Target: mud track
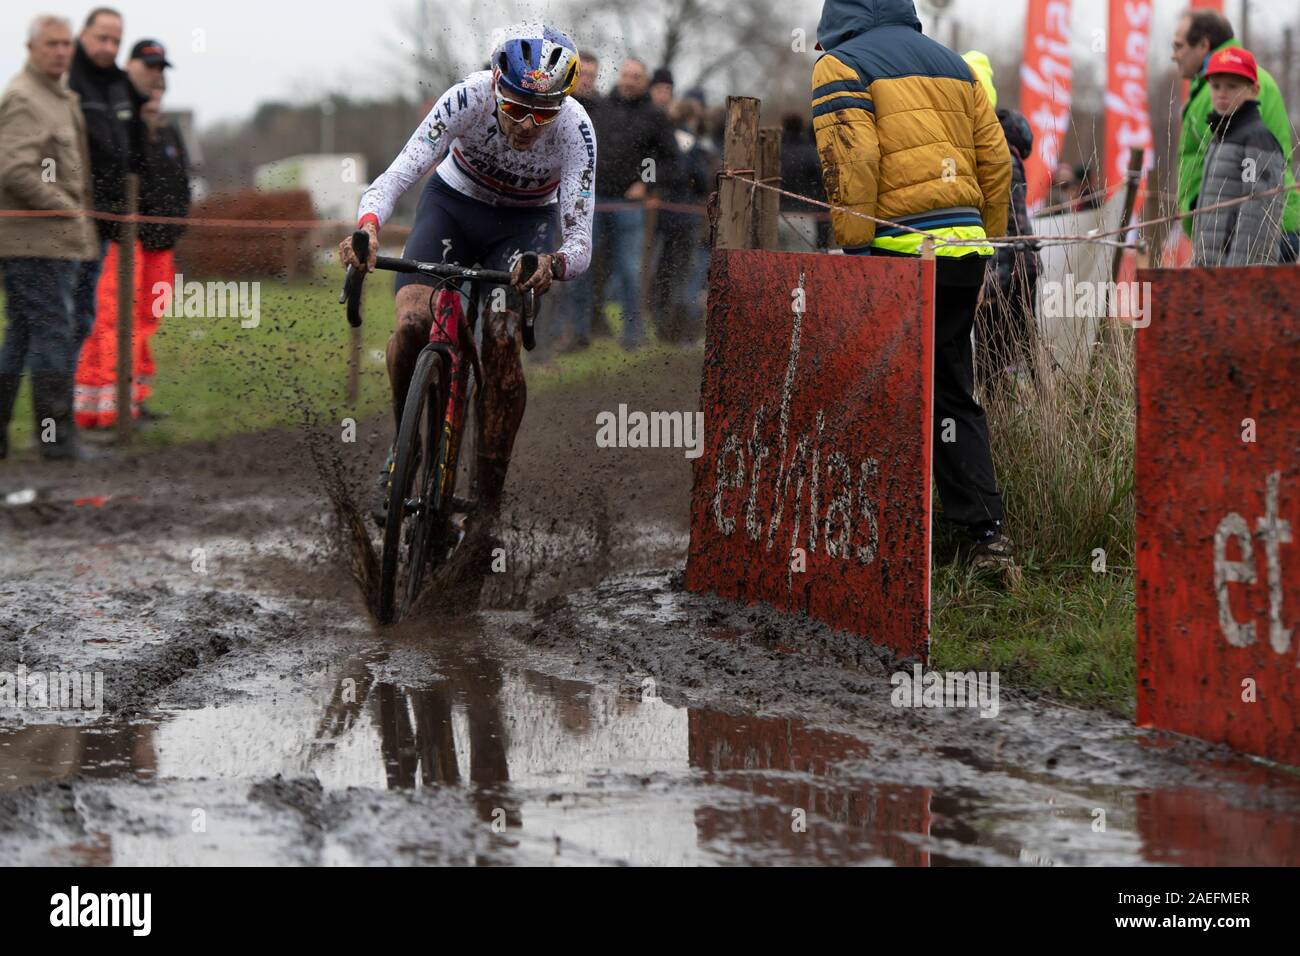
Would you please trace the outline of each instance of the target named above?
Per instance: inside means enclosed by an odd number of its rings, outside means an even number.
[[[889,675],[906,664],[810,622],[682,591],[691,470],[680,449],[596,449],[595,414],[616,408],[687,411],[699,407],[699,356],[682,354],[593,382],[571,383],[531,396],[508,487],[507,572],[490,577],[477,614],[422,615],[394,629],[375,628],[356,580],[356,544],[338,522],[365,501],[390,425],[377,420],[350,446],[330,427],[254,436],[60,470],[13,462],[0,465],[0,492],[34,489],[34,502],[0,507],[0,672],[86,671],[103,675],[102,715],[26,708],[0,712],[0,862],[85,864],[762,863],[974,864],[1059,863],[1295,864],[1300,861],[1300,780],[1195,741],[1139,732],[1120,720],[1002,693],[999,714],[893,708]]]

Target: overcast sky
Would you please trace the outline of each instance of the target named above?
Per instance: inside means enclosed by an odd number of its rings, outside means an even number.
[[[163,41],[175,66],[169,77],[167,109],[194,109],[199,126],[246,117],[263,101],[274,99],[296,101],[312,99],[329,90],[354,88],[364,81],[367,94],[377,97],[408,91],[393,66],[401,48],[415,50],[414,39],[402,35],[396,24],[415,0],[120,0],[126,20],[125,48],[144,36]],[[1025,0],[951,0],[952,14],[963,22],[962,46],[995,47],[1022,43]],[[69,15],[77,28],[92,5],[59,6],[59,0],[0,0],[0,85],[22,67],[27,23],[39,12]],[[508,23],[524,12],[545,12],[553,5],[543,2],[512,3],[507,0],[433,0],[434,22],[456,10],[462,19],[491,17],[489,28]],[[1296,0],[1251,0],[1254,35],[1275,37],[1284,20],[1295,22]],[[1106,0],[1073,0],[1077,55],[1088,56],[1088,39],[1105,25]],[[1158,26],[1153,41],[1152,60],[1166,61],[1173,21],[1187,0],[1156,0]],[[813,32],[822,0],[790,0],[791,23],[773,25],[784,33],[800,25]],[[1227,0],[1228,14],[1237,22],[1243,0]],[[581,43],[581,25],[557,24],[570,29]],[[643,8],[659,0],[628,0]]]

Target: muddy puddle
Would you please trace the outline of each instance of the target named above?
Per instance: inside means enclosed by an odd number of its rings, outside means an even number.
[[[234,653],[169,689],[163,707],[145,718],[105,720],[88,726],[40,725],[0,728],[0,859],[6,862],[193,863],[344,863],[409,862],[685,864],[736,863],[826,863],[928,866],[991,864],[1294,864],[1300,861],[1300,815],[1244,807],[1195,789],[1071,786],[957,747],[934,747],[927,757],[949,782],[914,786],[874,769],[874,760],[895,742],[819,728],[789,717],[747,715],[665,699],[651,676],[598,683],[549,673],[495,634],[511,622],[507,616],[483,624],[440,622],[433,640],[430,623],[382,641],[326,640],[324,648],[281,648],[272,659]],[[1094,827],[1098,807],[1106,808],[1104,832]],[[719,641],[738,639],[724,626]],[[662,603],[652,614],[671,620]]]
[[[253,436],[55,474],[34,466],[0,475],[0,668],[103,674],[103,715],[0,712],[0,864],[842,864],[893,865],[1300,864],[1300,778],[1203,743],[1144,732],[1117,718],[1020,698],[1005,687],[997,716],[891,707],[889,674],[909,664],[809,621],[683,592],[690,470],[680,455],[650,459],[629,451],[590,452],[592,422],[610,398],[602,384],[539,393],[512,463],[515,502],[501,532],[510,567],[486,582],[479,614],[417,616],[396,629],[376,629],[367,613],[365,557],[374,545],[361,508],[372,485],[378,449],[332,448],[327,467],[281,435]],[[697,359],[664,378],[647,378],[641,408],[691,407],[699,395]]]

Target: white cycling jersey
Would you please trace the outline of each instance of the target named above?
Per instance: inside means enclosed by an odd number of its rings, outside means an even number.
[[[471,74],[444,94],[388,169],[371,184],[360,199],[359,218],[374,213],[381,225],[388,219],[398,198],[437,163],[437,174],[451,187],[473,199],[494,205],[535,207],[559,202],[563,232],[561,251],[566,257],[566,280],[576,278],[587,270],[591,257],[596,151],[595,134],[586,110],[574,98],[567,96],[558,119],[546,125],[536,142],[527,150],[512,149],[498,126],[491,70]]]

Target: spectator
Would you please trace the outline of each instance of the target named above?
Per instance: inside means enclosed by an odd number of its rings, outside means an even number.
[[[826,50],[815,63],[812,80],[813,119],[829,202],[848,210],[831,214],[836,239],[847,254],[916,258],[922,251],[924,236],[893,226],[881,226],[850,211],[888,220],[947,239],[977,242],[1005,234],[1011,190],[1011,159],[1002,129],[982,85],[960,56],[924,36],[912,0],[826,0],[817,29],[819,48]],[[965,529],[970,540],[962,550],[975,570],[993,573],[1010,586],[1019,577],[1010,542],[1002,530],[1003,504],[995,477],[986,417],[973,395],[972,329],[979,293],[994,249],[986,245],[946,245],[936,247],[934,418],[936,436],[945,420],[955,423],[954,441],[934,441],[934,474],[946,518]]]
[[[982,301],[975,320],[975,356],[976,378],[984,398],[989,399],[1001,393],[1016,369],[1022,369],[1032,380],[1035,372],[1036,322],[1034,307],[1039,270],[1038,245],[1035,241],[1022,247],[1001,246],[996,250],[993,268],[986,279]],[[1024,116],[1018,111],[997,107],[997,94],[992,67],[987,56],[979,51],[969,51],[963,57],[983,86],[1003,129],[1012,162],[1012,189],[1008,215],[1008,236],[1027,236],[1033,234],[1026,203],[1027,185],[1025,162],[1032,153],[1033,133]]]
[[[557,324],[562,332],[567,332],[569,340],[563,351],[567,353],[584,350],[589,347],[592,334],[592,297],[592,270],[575,280],[556,284],[549,296],[556,300]],[[597,81],[600,61],[594,52],[582,49],[579,53],[579,75],[572,95],[587,112],[602,151],[604,147],[602,111],[606,101],[597,95]]]
[[[677,343],[696,341],[701,335],[702,323],[692,300],[692,284],[697,249],[700,245],[703,219],[699,213],[683,209],[661,209],[657,213],[659,247],[652,298],[659,306],[653,318],[660,340]],[[703,110],[695,100],[684,99],[673,104],[668,115],[673,124],[678,154],[670,179],[662,184],[661,198],[676,205],[703,207],[711,187],[708,157],[700,143],[698,133]]]
[[[137,42],[133,47],[127,64],[126,71],[133,87],[140,96],[151,97],[156,93],[163,93],[166,89],[165,69],[172,65],[166,58],[165,49],[157,40],[145,39]]]
[[[1210,55],[1226,48],[1240,47],[1230,22],[1216,11],[1193,10],[1183,14],[1176,28],[1172,57],[1184,78],[1190,81],[1188,101],[1184,107],[1179,146],[1179,174],[1178,189],[1179,211],[1186,214],[1196,206],[1205,167],[1205,156],[1212,134],[1207,120],[1212,109],[1211,92],[1204,71]],[[1285,163],[1284,185],[1292,188],[1295,183],[1292,166],[1294,136],[1282,95],[1273,77],[1265,70],[1259,69],[1259,109],[1261,118],[1283,151]],[[1300,250],[1300,193],[1292,189],[1286,195],[1285,210],[1282,222],[1283,242],[1281,262],[1294,263]],[[1193,236],[1193,219],[1189,217],[1182,221],[1187,236]]]
[[[139,139],[139,106],[145,99],[133,87],[126,72],[115,65],[124,29],[121,14],[111,8],[100,7],[90,11],[78,41],[69,77],[69,85],[80,97],[90,148],[90,159],[94,188],[94,210],[102,212],[121,214],[126,210],[127,175],[134,167],[134,151]],[[97,282],[108,243],[119,236],[119,223],[99,219],[96,224],[100,241],[98,255],[83,264],[78,276],[75,295],[77,347],[72,354],[69,376],[74,374],[79,350],[94,326]]]
[[[6,296],[7,325],[0,355],[0,459],[8,455],[7,432],[24,367],[31,374],[37,433],[45,459],[81,458],[73,417],[71,369],[77,345],[73,295],[81,261],[95,254],[97,245],[91,220],[80,216],[64,218],[0,219],[0,252]],[[72,25],[64,18],[44,14],[33,21],[28,34],[26,67],[7,85],[0,102],[0,209],[86,211],[92,206],[92,192],[87,135],[76,94],[62,84],[73,57]]]
[[[165,87],[164,70],[171,66],[162,45],[156,40],[143,40],[135,44],[126,70],[138,92],[151,94],[141,108],[143,135],[139,151],[140,179],[139,207],[141,215],[178,218],[188,215],[190,198],[188,159],[179,130],[161,117],[161,101]],[[132,415],[150,421],[160,417],[145,404],[152,394],[152,378],[157,370],[149,341],[160,324],[153,307],[156,297],[153,290],[160,284],[172,287],[176,272],[172,250],[185,227],[173,224],[141,223],[135,253],[136,271]],[[118,307],[117,263],[121,248],[115,241],[106,256],[104,274],[98,286],[97,322],[81,354],[77,372],[76,403],[77,423],[84,428],[111,428],[117,419],[116,358]]]
[[[1106,202],[1106,193],[1104,187],[1099,183],[1096,168],[1090,164],[1082,164],[1075,167],[1074,178],[1078,185],[1078,193],[1075,204],[1075,211],[1081,211],[1101,208]]]
[[[781,185],[787,191],[825,202],[825,196],[816,145],[801,113],[787,113],[782,119]],[[829,218],[819,216],[824,210],[783,195],[780,199],[781,219],[779,224],[782,248],[788,251],[812,251],[819,248],[826,248],[829,241]]]
[[[1204,206],[1280,189],[1285,158],[1283,151],[1261,118],[1258,99],[1260,93],[1259,72],[1254,55],[1241,48],[1225,47],[1211,56],[1205,72],[1214,108],[1207,121],[1213,135],[1207,148],[1199,201]],[[1277,191],[1273,196],[1262,196],[1238,205],[1205,213],[1195,218],[1193,238],[1193,266],[1224,267],[1276,264],[1281,254],[1281,226],[1286,196]]]
[[[661,67],[655,70],[650,85],[650,96],[652,104],[659,110],[666,114],[670,111],[674,98],[674,81],[671,71],[665,67]]]
[[[981,390],[987,399],[999,394],[1017,370],[1022,370],[1031,382],[1037,379],[1037,323],[1035,308],[1040,267],[1038,242],[1032,241],[1017,247],[999,246],[986,287],[984,302],[976,322],[976,363]],[[1025,163],[1032,153],[1033,133],[1025,117],[1018,111],[1000,108],[996,111],[1012,156],[1012,195],[1008,219],[1008,236],[1030,236],[1034,231],[1026,208],[1027,182]]]
[[[597,161],[597,207],[593,234],[596,257],[593,280],[593,331],[597,316],[603,316],[606,284],[611,277],[617,285],[622,309],[622,345],[631,352],[645,341],[641,318],[641,277],[645,231],[644,203],[653,184],[671,176],[677,149],[669,119],[651,104],[646,67],[639,59],[629,58],[622,63],[616,86],[599,110],[600,148]]]
[[[1100,208],[1105,203],[1105,191],[1098,187],[1095,172],[1091,166],[1083,164],[1073,165],[1062,164],[1054,173],[1051,188],[1050,205],[1060,212],[1078,212]]]
[[[1073,212],[1081,192],[1081,185],[1074,165],[1062,164],[1053,171],[1048,204],[1052,211],[1059,213]]]
[[[705,201],[717,188],[716,176],[721,164],[721,144],[724,138],[726,113],[725,108],[708,109],[702,88],[694,87],[685,96],[686,100],[698,103],[701,111],[696,142],[696,149],[703,164],[706,177],[707,189]],[[707,283],[712,251],[710,243],[713,236],[706,224],[702,229],[691,268],[691,276],[688,282],[687,299],[695,315],[703,315],[707,300]]]

